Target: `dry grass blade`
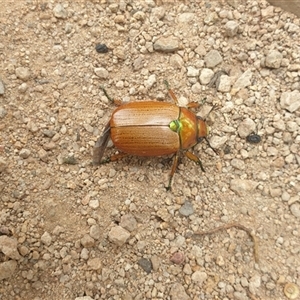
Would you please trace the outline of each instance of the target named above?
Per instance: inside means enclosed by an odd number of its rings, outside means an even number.
[[[217,231],[229,229],[233,227],[240,229],[246,232],[252,239],[254,245],[253,246],[253,251],[255,262],[257,263],[259,262],[258,251],[258,244],[257,239],[254,234],[252,234],[251,230],[244,226],[238,223],[234,222],[232,223],[226,224],[207,231],[199,232],[194,233],[194,236],[199,236],[212,234],[217,232]]]

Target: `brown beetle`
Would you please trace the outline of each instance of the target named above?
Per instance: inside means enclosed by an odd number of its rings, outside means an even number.
[[[178,164],[178,159],[182,151],[187,157],[200,165],[203,172],[204,170],[201,162],[198,157],[188,150],[200,142],[204,139],[208,142],[206,138],[208,134],[208,128],[204,120],[196,115],[188,109],[177,105],[178,101],[174,93],[165,81],[170,95],[176,104],[156,101],[152,101],[130,102],[119,106],[113,113],[110,120],[106,126],[101,137],[97,141],[94,148],[93,159],[93,164],[98,164],[102,163],[102,158],[108,142],[110,138],[115,146],[121,153],[111,156],[110,159],[105,161],[114,161],[128,155],[145,156],[161,156],[175,154],[174,160],[167,189],[171,188],[172,179]],[[188,107],[195,107],[195,103],[190,103]],[[105,90],[104,91],[105,95],[110,99]]]

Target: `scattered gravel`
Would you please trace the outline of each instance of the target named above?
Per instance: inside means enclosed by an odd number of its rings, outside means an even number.
[[[0,278],[1,282],[0,293],[7,299],[127,300],[150,299],[188,300],[193,299],[284,299],[284,287],[294,288],[299,294],[300,212],[300,79],[299,18],[261,0],[244,2],[237,1],[200,3],[191,1],[169,3],[165,1],[123,1],[73,2],[3,1],[2,14],[0,101]],[[141,158],[130,157],[96,167],[92,165],[92,151],[115,106],[106,97],[100,87],[104,86],[111,99],[123,101],[154,99],[171,102],[163,80],[168,81],[182,106],[194,101],[202,105],[194,111],[199,116],[205,118],[210,128],[208,140],[218,155],[204,141],[195,146],[194,153],[201,159],[205,172],[192,161],[183,156],[175,174],[171,193],[165,190],[172,163],[168,157]],[[232,222],[237,222],[248,228],[256,237],[259,262],[254,261],[252,239],[242,230],[233,228],[194,238],[194,233],[201,232]],[[107,157],[117,152],[110,143],[103,156]]]

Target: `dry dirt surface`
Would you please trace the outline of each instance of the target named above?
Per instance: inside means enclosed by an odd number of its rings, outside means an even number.
[[[79,1],[16,1],[2,0],[0,14],[0,197],[0,299],[134,300],[143,299],[187,300],[192,299],[299,299],[300,273],[300,33],[299,18],[263,1],[224,2],[212,1]],[[213,106],[217,106],[206,120],[211,129],[208,138],[212,146],[218,150],[217,156],[204,140],[193,149],[205,167],[205,173],[193,162],[183,156],[173,180],[172,191],[165,191],[173,159],[169,157],[142,158],[129,156],[118,161],[96,166],[92,164],[93,147],[116,106],[105,97],[100,87],[104,85],[110,97],[124,101],[153,99],[172,102],[163,81],[167,80],[183,106],[192,101],[202,104],[195,114],[205,117]],[[118,152],[110,145],[105,153],[105,158]],[[224,229],[201,234],[219,227]]]

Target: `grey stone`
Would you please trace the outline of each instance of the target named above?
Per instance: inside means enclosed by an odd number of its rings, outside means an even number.
[[[241,138],[245,138],[253,132],[255,131],[256,127],[255,123],[252,119],[248,118],[246,118],[239,124],[238,129],[238,133]]]
[[[300,92],[297,90],[295,90],[291,92],[283,92],[280,98],[280,104],[282,108],[287,110],[292,113],[299,109],[300,105]]]
[[[240,196],[248,193],[253,191],[258,185],[258,183],[254,181],[250,180],[236,179],[232,179],[230,183],[230,189],[235,192]]]
[[[195,16],[195,14],[194,13],[190,13],[186,12],[187,13],[183,13],[178,16],[178,22],[181,23],[190,23],[194,20]]]
[[[62,19],[66,19],[68,15],[66,10],[65,9],[62,4],[57,4],[53,9],[53,13],[56,18]]]
[[[300,218],[300,203],[296,202],[297,203],[293,203],[290,207],[290,210],[294,217],[295,216],[296,218]]]
[[[182,284],[178,283],[175,283],[171,286],[170,291],[171,300],[189,300],[191,299],[186,292],[184,286]]]
[[[187,69],[187,76],[190,77],[195,77],[199,76],[199,70],[191,66],[188,66]]]
[[[159,267],[161,262],[160,263],[160,258],[157,256],[155,255],[151,257],[152,268],[154,271],[158,271]]]
[[[278,68],[280,67],[283,56],[279,51],[275,50],[271,50],[266,56],[265,63],[266,66],[270,68]]]
[[[42,243],[46,245],[46,246],[50,246],[52,241],[52,237],[51,236],[48,232],[44,232],[44,233],[41,237],[41,239]]]
[[[7,110],[3,107],[1,105],[0,110],[0,119],[3,119],[7,114]]]
[[[158,7],[154,7],[151,11],[151,16],[153,16],[157,18],[159,20],[163,19],[165,15],[165,8],[162,6],[156,6]]]
[[[248,69],[239,77],[233,85],[233,87],[231,93],[234,95],[240,90],[243,88],[247,87],[247,86],[251,85],[251,81],[253,73],[252,73],[250,69]]]
[[[199,82],[196,82],[196,83],[192,85],[191,89],[192,93],[197,94],[201,94],[202,92],[202,88]]]
[[[130,233],[125,229],[120,226],[114,226],[110,231],[108,235],[108,237],[110,241],[118,246],[121,246],[125,244],[129,238],[130,237]]]
[[[95,240],[89,235],[87,234],[86,233],[80,241],[83,247],[88,248],[90,248],[94,246],[95,242]]]
[[[31,72],[30,72],[29,68],[23,67],[18,67],[17,69],[16,67],[15,73],[18,78],[24,81],[28,81],[29,80],[31,76]]]
[[[176,37],[170,36],[168,37],[161,37],[157,39],[154,43],[153,48],[154,46],[154,50],[164,52],[174,52],[178,50],[179,48],[179,41]]]
[[[219,149],[225,144],[228,139],[228,137],[226,136],[221,136],[223,137],[218,136],[214,135],[216,136],[212,136],[210,140],[210,145],[215,149]]]
[[[233,21],[228,21],[225,25],[225,32],[226,36],[231,37],[235,36],[237,33],[239,28],[239,24],[237,22]]]
[[[102,67],[98,67],[100,68],[94,68],[94,72],[99,78],[103,79],[107,79],[109,76],[109,72],[104,68]]]
[[[92,225],[90,228],[90,233],[89,233],[92,238],[96,240],[100,239],[101,235],[100,225],[99,227],[99,225]]]
[[[244,161],[236,158],[235,158],[231,160],[231,165],[235,168],[240,170],[244,170],[245,169],[245,165]]]
[[[130,232],[134,231],[137,227],[137,222],[133,215],[131,214],[127,214],[123,216],[122,215],[121,220],[119,225]]]
[[[21,158],[26,159],[30,156],[31,152],[29,149],[24,149],[24,148],[20,150],[19,155]]]
[[[0,95],[3,95],[5,91],[5,88],[3,83],[1,79],[0,80]]]
[[[223,59],[219,52],[216,50],[211,50],[205,55],[204,59],[207,68],[213,68],[219,64],[223,61]]]
[[[4,171],[7,167],[7,163],[5,159],[1,157],[0,158],[0,173]]]
[[[229,76],[227,75],[221,75],[217,85],[217,90],[221,92],[229,92],[231,88],[231,80]]]
[[[1,235],[3,236],[0,236],[0,252],[1,252],[6,256],[12,259],[13,259],[17,260],[21,258],[17,248],[17,241],[13,238],[9,237],[5,235]]]
[[[144,83],[145,87],[148,89],[150,89],[156,82],[156,76],[155,74],[151,74],[148,78]]]
[[[194,213],[194,209],[192,203],[188,201],[186,201],[181,207],[179,210],[179,213],[184,216],[187,217],[193,214]]]
[[[170,65],[171,65],[175,68],[181,69],[184,65],[184,61],[181,56],[177,54],[173,54],[170,58]]]
[[[93,270],[101,270],[102,266],[102,260],[100,258],[96,257],[94,258],[92,258],[87,261],[87,265]]]
[[[10,260],[5,262],[0,263],[0,281],[7,278],[11,277],[14,274],[17,267],[17,262],[14,260]]]
[[[202,271],[195,271],[192,275],[191,277],[192,281],[197,282],[195,283],[198,283],[196,284],[201,286],[205,281],[208,277],[207,273]]]
[[[140,258],[142,259],[139,259],[138,264],[148,275],[152,270],[152,264],[150,260],[145,258]]]
[[[214,74],[213,70],[207,68],[203,68],[201,71],[199,78],[200,82],[203,85],[205,85],[209,84],[214,75]]]

